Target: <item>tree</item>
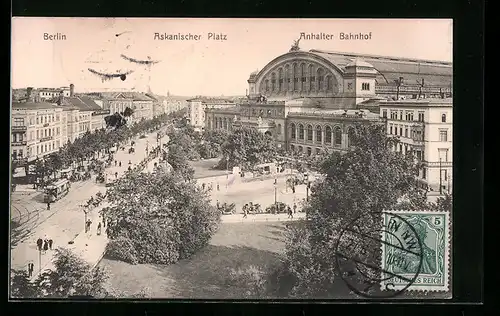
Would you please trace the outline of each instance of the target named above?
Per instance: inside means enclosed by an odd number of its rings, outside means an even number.
[[[126,107],[123,113],[124,118],[125,117],[129,117],[132,116],[134,112],[131,108],[127,107]]]
[[[189,180],[193,179],[194,175],[194,169],[190,165],[186,157],[184,147],[178,144],[174,143],[174,144],[169,145],[168,149],[167,162],[172,168],[175,172],[181,175],[185,180]]]
[[[64,164],[62,157],[59,153],[53,153],[46,157],[46,166],[48,170],[48,172],[53,174],[55,178],[56,174],[56,171],[61,170]]]
[[[261,163],[270,162],[276,159],[277,151],[274,141],[271,136],[266,135],[253,128],[244,127],[232,130],[227,139],[222,146],[222,153],[224,157],[219,163],[220,168],[233,167],[240,166],[244,169],[251,169],[256,165]]]
[[[32,298],[39,297],[40,294],[38,288],[31,282],[27,273],[25,270],[11,270],[11,277],[10,282],[11,284],[10,291],[11,289],[10,296],[14,298]]]
[[[63,298],[72,295],[77,295],[97,297],[104,297],[106,293],[104,285],[108,277],[103,269],[99,267],[93,268],[81,258],[67,249],[60,248],[56,250],[54,265],[56,270],[47,270],[40,275],[35,282],[36,286],[42,291],[44,297],[59,298]]]
[[[125,125],[126,125],[127,121],[120,113],[114,113],[114,114],[106,116],[104,119],[107,127],[114,128],[119,128]]]
[[[56,250],[54,264],[55,270],[47,270],[37,277],[34,283],[30,281],[25,271],[13,270],[11,276],[11,296],[22,298],[38,297],[59,298],[65,298],[71,295],[91,296],[97,298],[106,296],[105,283],[108,277],[106,273],[102,268],[96,267],[94,269],[81,258],[67,249],[60,248]]]
[[[290,230],[287,239],[287,246],[283,268],[293,276],[293,284],[289,289],[288,295],[301,297],[330,296],[339,272],[336,266],[336,246],[340,231],[355,219],[372,212],[392,209],[402,201],[412,207],[430,206],[426,203],[424,192],[418,187],[416,177],[419,166],[414,160],[412,155],[404,156],[391,150],[397,139],[387,137],[384,126],[376,124],[370,125],[357,125],[352,140],[353,148],[344,155],[333,151],[317,168],[325,177],[312,185],[310,199],[305,208],[308,220],[301,227]],[[379,266],[380,244],[374,241],[367,247],[369,251],[357,254],[360,260]],[[359,231],[376,230],[380,222],[368,216],[364,221],[357,223]]]
[[[173,174],[159,170],[153,174],[147,173],[131,173],[117,181],[107,194],[109,202],[114,206],[106,210],[106,216],[109,220],[107,227],[107,232],[111,242],[107,250],[113,253],[116,259],[127,261],[132,258],[116,258],[120,254],[116,251],[112,251],[110,247],[129,249],[128,253],[132,253],[138,263],[169,264],[188,257],[204,247],[218,228],[220,220],[220,212],[210,205],[208,195],[192,181],[184,181],[177,172]]]

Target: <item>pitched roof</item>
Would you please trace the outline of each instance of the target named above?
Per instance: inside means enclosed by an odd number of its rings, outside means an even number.
[[[188,102],[199,101],[209,104],[218,104],[231,103],[235,103],[232,101],[227,99],[217,98],[201,97],[197,97],[192,99],[187,100]]]
[[[61,108],[56,105],[52,103],[46,102],[13,102],[12,105],[12,109],[16,109],[19,110],[24,109],[33,110],[40,109],[44,109]]]
[[[453,68],[450,62],[393,57],[352,53],[335,52],[322,50],[317,50],[313,49],[308,52],[326,59],[338,67],[341,71],[345,71],[345,67],[356,60],[358,58],[362,58],[364,62],[371,64],[379,72],[376,79],[378,84],[394,84],[399,77],[403,77],[405,83],[412,84],[419,84],[421,79],[425,79],[425,85],[432,86],[450,86],[453,79]]]

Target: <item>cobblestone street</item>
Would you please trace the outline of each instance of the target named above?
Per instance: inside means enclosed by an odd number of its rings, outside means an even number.
[[[90,180],[73,183],[69,193],[60,200],[52,204],[49,211],[43,201],[43,192],[34,192],[28,188],[26,192],[20,190],[12,194],[11,209],[11,228],[12,232],[11,243],[11,269],[25,269],[29,262],[33,262],[35,275],[42,269],[50,268],[54,250],[39,253],[36,247],[36,239],[41,238],[49,238],[55,241],[52,248],[63,247],[72,249],[77,253],[85,254],[84,258],[95,264],[101,259],[106,243],[104,235],[96,236],[95,231],[99,218],[98,209],[94,209],[88,216],[94,224],[89,234],[84,233],[85,216],[82,206],[90,197],[95,196],[97,192],[106,193],[106,188],[104,184],[96,183],[94,175]],[[151,149],[156,143],[156,133],[152,133],[146,139],[136,139],[136,152],[128,155],[128,145],[124,151],[119,150],[116,155],[117,161],[123,162],[121,167],[112,166],[105,171],[114,177],[114,173],[118,172],[120,178],[127,169],[129,160],[133,167],[146,157],[146,145]],[[152,170],[154,160],[148,164],[148,170]]]

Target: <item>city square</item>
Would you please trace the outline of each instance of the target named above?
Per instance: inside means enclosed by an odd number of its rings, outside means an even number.
[[[331,51],[326,44],[313,48],[314,35],[297,27],[287,40],[243,65],[226,66],[222,75],[218,63],[227,59],[219,46],[206,46],[211,62],[200,62],[196,71],[185,61],[204,55],[194,48],[151,48],[146,31],[122,31],[126,24],[121,22],[102,28],[95,37],[107,44],[79,56],[80,75],[47,83],[28,77],[18,80],[12,95],[10,242],[11,297],[58,298],[83,297],[101,299],[128,298],[237,299],[372,298],[409,297],[450,298],[451,214],[453,199],[453,65],[443,43],[438,58],[421,53],[402,57],[378,44],[366,49],[344,47],[345,52]],[[384,244],[409,238],[413,238],[407,249],[379,251]],[[441,284],[413,285],[420,273],[427,275],[418,280],[439,279]],[[75,26],[61,41],[71,42],[75,34],[82,34],[81,26]],[[396,220],[412,224],[399,232]],[[61,65],[70,65],[73,59],[66,53]],[[436,24],[444,35],[450,24]],[[382,288],[393,283],[401,284],[395,289]],[[376,41],[375,31],[364,42]],[[19,21],[18,33],[27,27]],[[172,68],[182,75],[170,76]],[[165,41],[155,34],[153,41]],[[193,30],[204,30],[193,23]],[[375,233],[384,232],[383,240]],[[193,37],[189,41],[204,41]]]

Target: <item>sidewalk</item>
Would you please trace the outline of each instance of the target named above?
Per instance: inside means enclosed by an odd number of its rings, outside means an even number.
[[[100,206],[94,209],[87,214],[87,218],[93,222],[89,232],[85,233],[84,226],[84,221],[82,221],[82,228],[81,232],[69,240],[65,239],[60,239],[64,242],[54,248],[60,247],[70,250],[94,267],[98,264],[104,255],[108,240],[108,239],[105,233],[105,227],[102,225],[101,235],[97,236],[97,226],[101,219],[99,213],[100,210],[111,205],[105,200]],[[42,271],[49,269],[54,269],[53,261],[54,257],[54,252],[49,251],[44,255],[42,255]],[[152,171],[154,164],[159,158],[151,160],[146,167],[148,171]],[[36,279],[40,271],[35,271],[32,280]],[[122,170],[121,177],[123,174],[124,170]]]
[[[36,246],[36,238],[49,238],[54,241],[53,250],[60,247],[71,249],[81,255],[93,265],[97,264],[103,255],[106,244],[106,237],[95,235],[99,217],[98,210],[104,205],[89,212],[88,216],[92,221],[92,235],[87,236],[83,231],[85,218],[81,205],[98,192],[105,193],[106,189],[104,185],[95,183],[95,178],[89,181],[75,183],[69,194],[51,207],[51,211],[44,210],[45,205],[40,204],[42,211],[37,214],[36,222],[29,229],[29,237],[18,243],[11,250],[11,267],[15,269],[26,269],[27,262],[33,262],[35,267],[34,272],[34,278],[38,275],[41,265],[42,271],[53,268],[52,262],[54,251],[49,250],[41,255]],[[128,159],[141,160],[145,158],[145,152],[138,155],[131,155],[127,152],[124,156]],[[153,136],[152,136],[146,139],[141,139],[136,142],[143,151],[149,138],[152,144]],[[27,203],[23,194],[16,193],[22,198],[17,201],[23,205]],[[129,165],[122,163],[122,168],[124,172]],[[73,239],[74,244],[67,244]],[[38,194],[34,191],[28,194]]]
[[[247,218],[243,218],[243,214],[223,215],[221,219],[222,223],[249,222],[274,221],[293,221],[303,219],[305,219],[306,215],[305,213],[297,213],[293,214],[293,218],[289,218],[287,213],[283,213],[279,214],[255,214],[253,215],[249,214]]]
[[[99,215],[99,210],[110,205],[104,201],[100,206],[94,209],[86,215],[92,222],[92,226],[89,233],[85,233],[84,224],[84,219],[83,215],[81,219],[82,230],[76,236],[69,236],[60,230],[59,236],[51,236],[52,239],[58,241],[58,243],[53,245],[53,250],[49,250],[44,254],[41,255],[41,273],[48,269],[54,269],[53,261],[55,253],[54,249],[60,248],[72,250],[75,254],[79,255],[93,266],[101,259],[107,243],[107,239],[105,236],[105,228],[103,227],[101,231],[103,233],[99,236],[96,235],[97,226],[100,220]],[[36,279],[40,271],[35,269],[32,280]],[[35,244],[33,250],[37,252]],[[36,268],[38,265],[38,260],[35,264]],[[73,244],[69,244],[72,240]]]

